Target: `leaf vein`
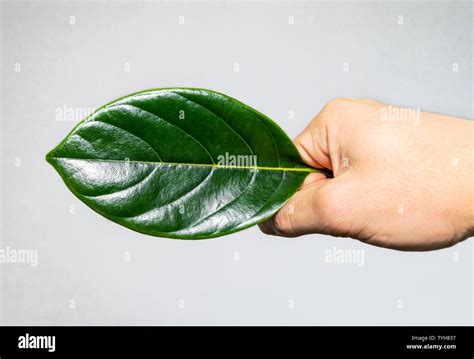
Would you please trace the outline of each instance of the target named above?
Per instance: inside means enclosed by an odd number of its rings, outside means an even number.
[[[138,109],[151,115],[162,121],[163,121],[179,130],[191,138],[203,148],[206,152],[210,158],[213,164],[215,164],[213,158],[205,146],[198,140],[192,135],[190,133],[179,127],[167,120],[155,114],[136,105],[128,103],[125,104],[126,105]],[[125,105],[123,104],[119,105],[113,106],[110,107],[122,106]]]
[[[176,92],[172,91],[173,93],[182,98],[202,108],[219,120],[227,127],[236,135],[242,140],[249,149],[252,155],[254,155],[254,153],[252,149],[246,140],[236,131],[225,121],[219,116],[207,107],[195,101],[190,99],[184,95]]]
[[[158,157],[159,161],[162,161],[161,157],[159,155],[154,147],[149,143],[140,137],[125,129],[121,127],[111,123],[98,120],[94,120],[90,122],[94,122],[103,124],[108,125],[121,130],[131,135],[136,138],[137,138],[147,145],[148,145],[150,149],[154,152],[157,157]],[[114,118],[113,114],[112,114],[108,111],[105,112],[111,117]]]

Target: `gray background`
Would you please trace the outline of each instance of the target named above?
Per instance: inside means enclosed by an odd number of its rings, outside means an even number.
[[[364,97],[472,119],[472,2],[443,3],[427,2],[382,3],[276,2],[241,3],[93,2],[81,3],[47,2],[1,3],[1,61],[2,217],[1,248],[39,249],[39,266],[24,264],[1,264],[1,324],[15,325],[103,324],[108,325],[212,324],[425,325],[463,325],[472,324],[473,301],[472,240],[448,249],[429,253],[406,253],[371,247],[352,240],[313,235],[292,239],[266,237],[256,227],[222,238],[206,241],[178,241],[144,236],[107,221],[74,198],[43,156],[69,132],[75,122],[56,120],[56,110],[65,106],[74,108],[97,107],[123,95],[148,88],[178,86],[210,88],[236,97],[275,119],[290,136],[295,137],[328,100],[335,97]],[[331,248],[364,250],[366,266],[358,267],[354,263],[326,264],[325,251]],[[21,63],[21,72],[15,72],[15,63]],[[343,72],[343,63],[349,63],[349,72]],[[294,16],[294,25],[288,24],[288,16]],[[239,63],[240,71],[234,73],[234,63]],[[70,25],[70,16],[75,16],[76,24]],[[179,25],[179,16],[184,16],[185,24]],[[453,71],[453,63],[458,63],[458,72]],[[289,111],[294,111],[295,119],[289,118]],[[127,62],[131,72],[123,71]],[[400,15],[405,23],[397,24]]]

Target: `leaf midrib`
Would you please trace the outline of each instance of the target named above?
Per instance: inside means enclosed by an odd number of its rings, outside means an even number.
[[[124,163],[147,164],[153,165],[174,166],[206,167],[225,169],[246,169],[251,170],[274,171],[299,172],[308,172],[306,173],[320,172],[320,170],[314,168],[306,167],[297,167],[293,168],[283,167],[252,166],[238,166],[228,165],[206,164],[187,163],[165,162],[142,161],[134,160],[129,160],[127,161],[123,160],[101,159],[71,158],[67,157],[45,156],[48,161],[53,159],[60,160],[73,160],[95,162],[104,162],[119,163],[126,164]]]

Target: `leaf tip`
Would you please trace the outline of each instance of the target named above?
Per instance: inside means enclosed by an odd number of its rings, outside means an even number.
[[[56,150],[56,148],[55,148],[51,150],[45,155],[45,160],[52,165],[53,165],[54,154]]]

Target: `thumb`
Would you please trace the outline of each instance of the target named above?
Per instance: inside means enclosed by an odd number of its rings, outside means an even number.
[[[333,205],[332,196],[335,179],[310,179],[306,182],[310,183],[294,194],[284,206],[272,217],[259,225],[262,232],[266,234],[288,237],[294,237],[310,233],[328,233],[330,229],[328,225],[333,215],[332,211]]]

